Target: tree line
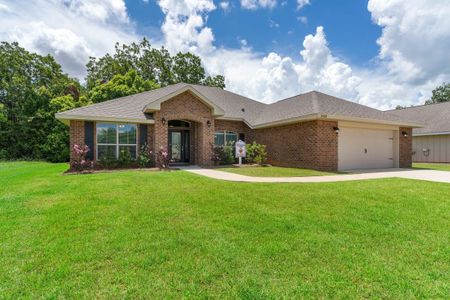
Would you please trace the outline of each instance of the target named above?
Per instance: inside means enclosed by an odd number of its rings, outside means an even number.
[[[55,119],[54,114],[58,112],[162,87],[180,82],[212,86],[221,88],[225,88],[225,78],[220,75],[212,77],[207,75],[199,57],[191,53],[178,53],[172,56],[165,48],[155,49],[144,38],[141,42],[125,45],[116,44],[114,53],[98,57],[91,57],[86,65],[87,75],[83,84],[63,72],[61,67],[51,55],[45,56],[29,52],[17,43],[0,42],[0,159],[23,159],[46,160],[54,162],[69,161],[69,127]]]

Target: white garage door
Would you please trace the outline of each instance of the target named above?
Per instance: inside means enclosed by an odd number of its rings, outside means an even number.
[[[394,143],[393,139],[394,135],[394,131],[388,130],[366,129],[347,127],[342,127],[340,130],[338,140],[338,166],[339,170],[366,169],[392,168],[394,165]]]

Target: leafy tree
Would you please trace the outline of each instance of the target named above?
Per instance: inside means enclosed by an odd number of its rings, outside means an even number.
[[[6,121],[6,112],[4,108],[4,105],[0,103],[0,122],[2,122]]]
[[[179,82],[217,86],[223,88],[225,85],[223,76],[207,77],[199,57],[191,53],[179,53],[173,56],[163,47],[159,49],[152,48],[148,40],[144,39],[138,43],[132,43],[128,45],[115,44],[115,54],[108,54],[99,58],[91,57],[87,67],[87,73],[86,81],[88,90],[92,89],[99,84],[105,83],[109,81],[116,75],[124,75],[134,69],[142,79],[153,81],[162,87]]]
[[[15,43],[0,42],[0,104],[2,108],[2,117],[0,121],[0,158],[11,159],[45,159],[53,161],[60,161],[67,160],[69,156],[68,143],[68,127],[54,119],[54,114],[60,107],[51,104],[53,98],[66,95],[74,100],[73,96],[80,98],[79,83],[72,79],[62,72],[61,68],[50,55],[44,56],[29,52]],[[73,107],[69,98],[65,98],[65,106]]]
[[[89,98],[92,102],[96,103],[116,98],[138,93],[154,89],[160,87],[152,80],[144,80],[135,70],[131,70],[124,75],[119,74],[114,76],[111,80],[105,83],[98,83],[98,85],[92,88],[89,94]]]
[[[208,76],[204,81],[204,84],[208,86],[214,87],[218,87],[222,89],[226,88],[225,87],[225,77],[221,75],[216,75],[218,76],[212,77]]]
[[[432,95],[431,99],[427,100],[424,104],[432,104],[437,103],[446,102],[450,101],[450,83],[443,83],[442,85],[437,87],[432,91]]]

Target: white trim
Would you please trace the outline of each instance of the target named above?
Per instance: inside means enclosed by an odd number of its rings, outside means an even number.
[[[64,123],[68,124],[70,120],[76,120],[93,121],[100,122],[121,123],[145,124],[154,124],[155,122],[154,120],[146,119],[124,118],[113,117],[97,116],[73,115],[69,115],[61,113],[57,113],[56,115],[55,113],[55,118],[63,122]]]
[[[225,113],[223,109],[214,103],[212,102],[206,97],[191,86],[189,86],[189,85],[179,89],[174,92],[162,97],[157,100],[150,103],[145,106],[143,111],[145,112],[149,112],[156,111],[161,109],[161,103],[166,101],[170,99],[187,91],[189,91],[199,98],[201,101],[212,108],[213,108],[213,115],[216,116],[224,115]]]
[[[340,120],[367,123],[384,124],[402,126],[415,128],[419,128],[424,126],[424,124],[418,123],[414,123],[397,121],[383,120],[375,119],[360,117],[353,117],[337,115],[320,115],[320,119],[327,119]]]
[[[431,133],[413,133],[413,137],[416,136],[428,136],[445,135],[450,135],[450,132],[435,132]]]

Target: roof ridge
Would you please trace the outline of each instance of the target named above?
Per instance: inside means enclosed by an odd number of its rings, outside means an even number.
[[[447,102],[442,102],[426,104],[417,105],[408,107],[403,107],[400,109],[392,109],[384,111],[385,112],[395,111],[399,111],[411,109],[423,107],[427,107],[436,106],[440,104],[445,104],[450,105],[450,101],[445,101]]]

